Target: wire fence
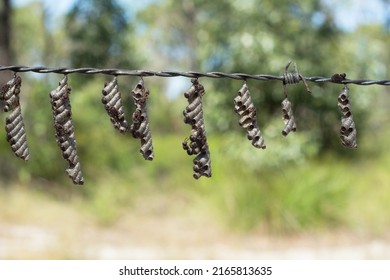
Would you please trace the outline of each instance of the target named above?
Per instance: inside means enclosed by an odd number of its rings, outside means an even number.
[[[266,149],[265,141],[256,119],[257,113],[247,83],[248,79],[264,81],[282,81],[284,89],[284,98],[282,102],[282,118],[284,122],[283,137],[297,130],[291,102],[288,100],[287,85],[303,82],[307,92],[312,93],[307,82],[320,83],[331,83],[342,84],[343,88],[338,97],[338,105],[341,115],[340,139],[342,145],[348,148],[357,148],[356,129],[350,104],[348,84],[390,86],[390,80],[355,80],[347,79],[345,73],[337,73],[328,78],[317,76],[306,77],[298,72],[297,64],[293,64],[293,70],[289,71],[291,61],[286,64],[283,75],[235,73],[184,71],[160,71],[117,69],[113,68],[102,69],[98,68],[52,68],[41,66],[36,67],[22,66],[8,66],[0,65],[0,71],[10,71],[14,73],[13,78],[0,88],[0,101],[4,102],[4,111],[9,113],[5,122],[6,126],[7,140],[16,156],[24,160],[29,160],[30,156],[26,135],[26,130],[23,120],[19,95],[21,90],[22,79],[17,73],[30,72],[45,74],[52,73],[64,75],[57,88],[50,92],[51,104],[53,115],[56,140],[64,158],[68,164],[66,171],[74,184],[83,184],[84,180],[78,155],[72,118],[70,98],[71,88],[68,84],[68,75],[77,73],[90,75],[103,74],[112,76],[112,81],[104,83],[102,102],[115,129],[122,133],[130,134],[135,138],[140,139],[141,145],[140,152],[146,160],[153,160],[154,156],[153,152],[152,137],[149,125],[146,102],[150,93],[144,84],[143,77],[176,77],[180,76],[190,78],[192,85],[184,94],[188,102],[188,106],[183,110],[184,122],[192,127],[190,136],[184,139],[182,146],[189,156],[194,155],[193,164],[193,176],[196,180],[202,176],[211,177],[211,161],[204,123],[202,97],[206,92],[198,78],[228,78],[242,81],[243,85],[234,99],[234,110],[239,116],[239,125],[247,131],[247,137],[254,147],[260,149]],[[131,116],[131,122],[125,116],[121,94],[119,90],[117,76],[135,76],[141,79],[132,91],[132,98],[136,109]]]
[[[11,65],[13,66],[0,65],[0,71],[12,71],[16,73],[25,72],[31,72],[45,74],[50,73],[61,74],[65,75],[74,73],[91,75],[98,74],[103,74],[117,76],[130,76],[147,77],[152,76],[169,78],[170,77],[177,77],[200,78],[204,77],[209,78],[225,78],[239,80],[246,80],[251,79],[265,81],[286,81],[286,75],[259,74],[237,73],[211,72],[185,71],[163,71],[141,70],[120,69],[112,68],[93,68],[89,67],[77,68],[71,68],[65,67],[53,68],[42,66],[32,66]],[[347,84],[366,85],[364,86],[373,85],[390,86],[390,80],[353,79],[348,79],[342,74],[334,74],[330,77],[313,76],[305,77],[302,76],[304,80],[316,83],[326,83]]]

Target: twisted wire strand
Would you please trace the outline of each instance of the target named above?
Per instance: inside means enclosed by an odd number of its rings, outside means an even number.
[[[66,68],[68,67],[53,68],[42,66],[33,66],[35,67],[16,65],[8,66],[4,65],[0,65],[0,71],[26,72],[30,72],[46,74],[48,73],[63,74],[71,74],[75,73],[84,74],[103,74],[117,76],[131,76],[146,77],[150,76],[165,77],[178,77],[199,78],[203,77],[212,78],[226,78],[240,80],[246,80],[251,79],[265,81],[285,81],[286,75],[257,74],[237,73],[212,72],[182,71],[163,71],[141,70],[134,70],[110,68],[105,69],[99,68],[92,68],[88,67],[82,68]],[[314,83],[325,83],[348,84],[362,85],[366,86],[373,85],[390,86],[390,80],[351,79],[334,79],[333,76],[329,78],[318,76],[314,76],[306,77],[302,76],[303,79]]]

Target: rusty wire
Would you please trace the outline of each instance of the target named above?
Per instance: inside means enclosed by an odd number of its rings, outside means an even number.
[[[0,65],[0,71],[12,71],[16,73],[23,72],[45,73],[68,74],[78,73],[81,74],[103,74],[117,76],[131,76],[146,77],[150,76],[165,77],[179,77],[179,76],[191,78],[199,78],[203,77],[212,78],[224,78],[240,80],[246,80],[251,79],[265,81],[272,81],[276,80],[286,82],[286,75],[255,74],[239,73],[209,72],[185,71],[163,71],[141,70],[134,70],[110,68],[103,69],[99,68],[66,68],[68,67],[53,68],[42,66],[38,66],[34,67],[17,65],[8,66],[4,65]],[[318,76],[305,77],[301,75],[300,79],[304,81],[309,81],[315,83],[326,83],[347,84],[366,85],[364,86],[373,85],[390,86],[390,80],[351,79],[347,79],[341,74],[333,74],[330,78]]]

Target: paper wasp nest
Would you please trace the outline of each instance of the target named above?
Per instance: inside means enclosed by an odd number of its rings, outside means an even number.
[[[133,90],[132,95],[136,109],[132,116],[132,120],[133,122],[130,128],[130,130],[134,138],[139,138],[141,141],[141,145],[140,152],[146,160],[153,160],[154,156],[152,142],[152,138],[148,120],[146,102],[149,95],[149,91],[145,88],[143,80],[141,79]]]
[[[283,116],[282,117],[285,124],[285,126],[282,132],[282,134],[283,136],[287,136],[291,131],[295,132],[296,130],[296,126],[295,119],[293,115],[291,103],[286,97],[282,102],[282,112]]]
[[[114,127],[120,131],[121,133],[125,133],[128,128],[127,120],[126,122],[120,92],[118,88],[117,77],[113,77],[115,78],[110,82],[106,82],[102,91],[103,96],[101,100],[104,105],[107,112]]]
[[[14,77],[1,88],[1,100],[5,100],[4,112],[11,112],[6,118],[6,127],[5,127],[7,136],[6,139],[10,143],[12,151],[20,158],[27,161],[29,158],[29,150],[26,137],[26,133],[22,115],[19,97],[20,90],[22,81],[21,77],[15,74]]]
[[[206,133],[204,124],[202,104],[202,96],[205,93],[204,88],[198,81],[198,79],[191,79],[192,85],[189,90],[184,93],[185,98],[187,99],[189,104],[183,112],[184,118],[184,122],[192,126],[190,137],[185,139],[183,143],[183,149],[186,150],[188,155],[196,155],[193,161],[194,165],[193,169],[194,173],[193,175],[195,179],[199,179],[202,176],[211,177],[211,163],[209,149],[207,142]]]
[[[239,125],[247,130],[247,137],[252,143],[253,147],[265,149],[266,147],[265,142],[264,144],[264,139],[259,128],[256,118],[257,114],[256,109],[251,99],[250,92],[247,86],[246,81],[238,92],[238,96],[234,100],[235,107],[235,111],[240,117],[239,121]]]
[[[357,148],[356,134],[357,136],[355,125],[353,118],[351,109],[351,105],[349,101],[349,90],[346,84],[338,97],[338,106],[340,110],[342,115],[341,120],[340,137],[342,145],[349,148]]]
[[[55,134],[57,143],[61,150],[63,158],[67,161],[69,166],[66,170],[68,176],[72,179],[73,183],[82,185],[84,181],[81,170],[79,159],[77,154],[77,150],[74,129],[71,117],[71,106],[69,98],[71,91],[71,87],[67,85],[67,76],[65,75],[57,88],[50,93],[54,122]]]

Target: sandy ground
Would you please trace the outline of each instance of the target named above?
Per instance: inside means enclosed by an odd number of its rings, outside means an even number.
[[[4,193],[0,197],[0,259],[390,259],[390,233],[377,235],[343,230],[308,232],[293,236],[285,236],[265,233],[260,231],[240,232],[224,227],[204,207],[186,207],[187,203],[175,198],[172,204],[172,196],[162,196],[148,197],[147,204],[143,198],[137,203],[122,212],[113,224],[103,226],[96,219],[96,215],[85,208],[84,204],[54,201],[35,193],[23,191]]]
[[[47,227],[28,224],[0,223],[0,259],[7,259],[390,259],[390,237],[370,238],[343,233],[322,233],[318,235],[308,234],[291,237],[266,236],[259,234],[226,233],[226,229],[222,231],[203,222],[183,219],[144,218],[142,224],[137,223],[135,217],[121,222],[113,227],[99,228],[100,227],[79,224],[75,227],[67,228],[65,224],[60,227]]]

